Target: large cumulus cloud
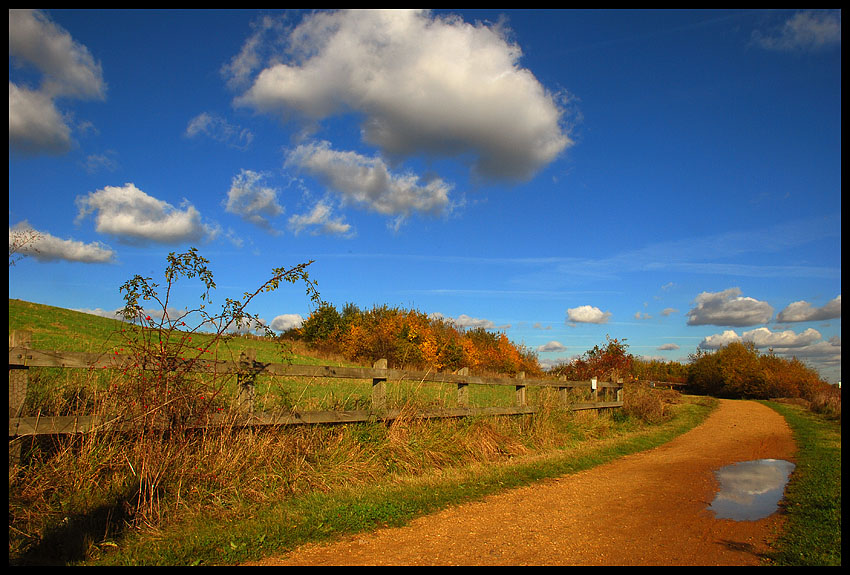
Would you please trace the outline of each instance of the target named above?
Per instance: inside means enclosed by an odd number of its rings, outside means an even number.
[[[270,62],[253,77],[248,73],[260,67],[255,36],[228,69],[232,77],[252,77],[252,85],[235,100],[238,105],[287,118],[306,118],[317,122],[341,114],[355,114],[362,119],[362,138],[388,157],[401,158],[418,155],[471,157],[476,174],[489,178],[527,180],[553,160],[572,143],[562,123],[562,112],[556,96],[548,91],[529,70],[520,66],[521,50],[496,26],[471,24],[452,16],[437,17],[425,10],[356,10],[310,14],[284,37],[288,48],[284,58]]]

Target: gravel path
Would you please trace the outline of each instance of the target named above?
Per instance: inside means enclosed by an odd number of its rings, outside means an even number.
[[[779,512],[758,521],[717,520],[708,508],[717,491],[714,470],[732,463],[763,458],[794,460],[795,447],[790,428],[779,414],[757,402],[722,400],[719,408],[703,424],[661,447],[625,457],[592,469],[516,489],[416,519],[404,527],[382,529],[372,533],[345,537],[329,544],[303,546],[283,556],[270,557],[253,565],[719,565],[757,565],[769,542],[776,536],[784,518]]]

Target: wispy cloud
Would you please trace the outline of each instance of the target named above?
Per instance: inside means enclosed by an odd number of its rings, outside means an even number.
[[[452,187],[440,179],[422,182],[418,176],[410,172],[393,173],[380,157],[368,157],[354,152],[333,150],[328,141],[298,146],[289,154],[286,165],[316,177],[331,192],[337,195],[344,205],[350,205],[393,217],[396,230],[412,213],[439,215],[446,213],[451,207],[449,196]]]
[[[753,32],[753,42],[757,45],[768,50],[789,52],[804,51],[815,51],[839,46],[841,42],[841,10],[831,10],[829,11],[808,11],[798,12],[788,19],[779,27],[766,31],[758,30]]]
[[[264,174],[244,169],[234,177],[226,198],[223,203],[226,211],[238,215],[244,219],[268,230],[274,230],[270,220],[284,213],[284,208],[278,203],[278,191],[271,187],[263,185]]]
[[[219,115],[207,112],[203,112],[190,120],[185,131],[185,135],[190,138],[194,138],[202,136],[238,149],[246,149],[254,139],[251,131],[233,124]]]

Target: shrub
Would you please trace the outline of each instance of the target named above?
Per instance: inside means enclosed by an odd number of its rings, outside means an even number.
[[[651,424],[663,422],[672,416],[669,406],[680,401],[680,395],[677,391],[656,389],[645,383],[626,384],[624,389],[623,410],[626,415]]]

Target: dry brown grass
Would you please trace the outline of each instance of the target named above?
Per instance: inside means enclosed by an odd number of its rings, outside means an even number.
[[[670,406],[677,404],[682,400],[680,394],[674,390],[654,388],[642,383],[628,384],[624,390],[623,409],[626,414],[648,423],[659,423],[668,419],[671,414]]]

